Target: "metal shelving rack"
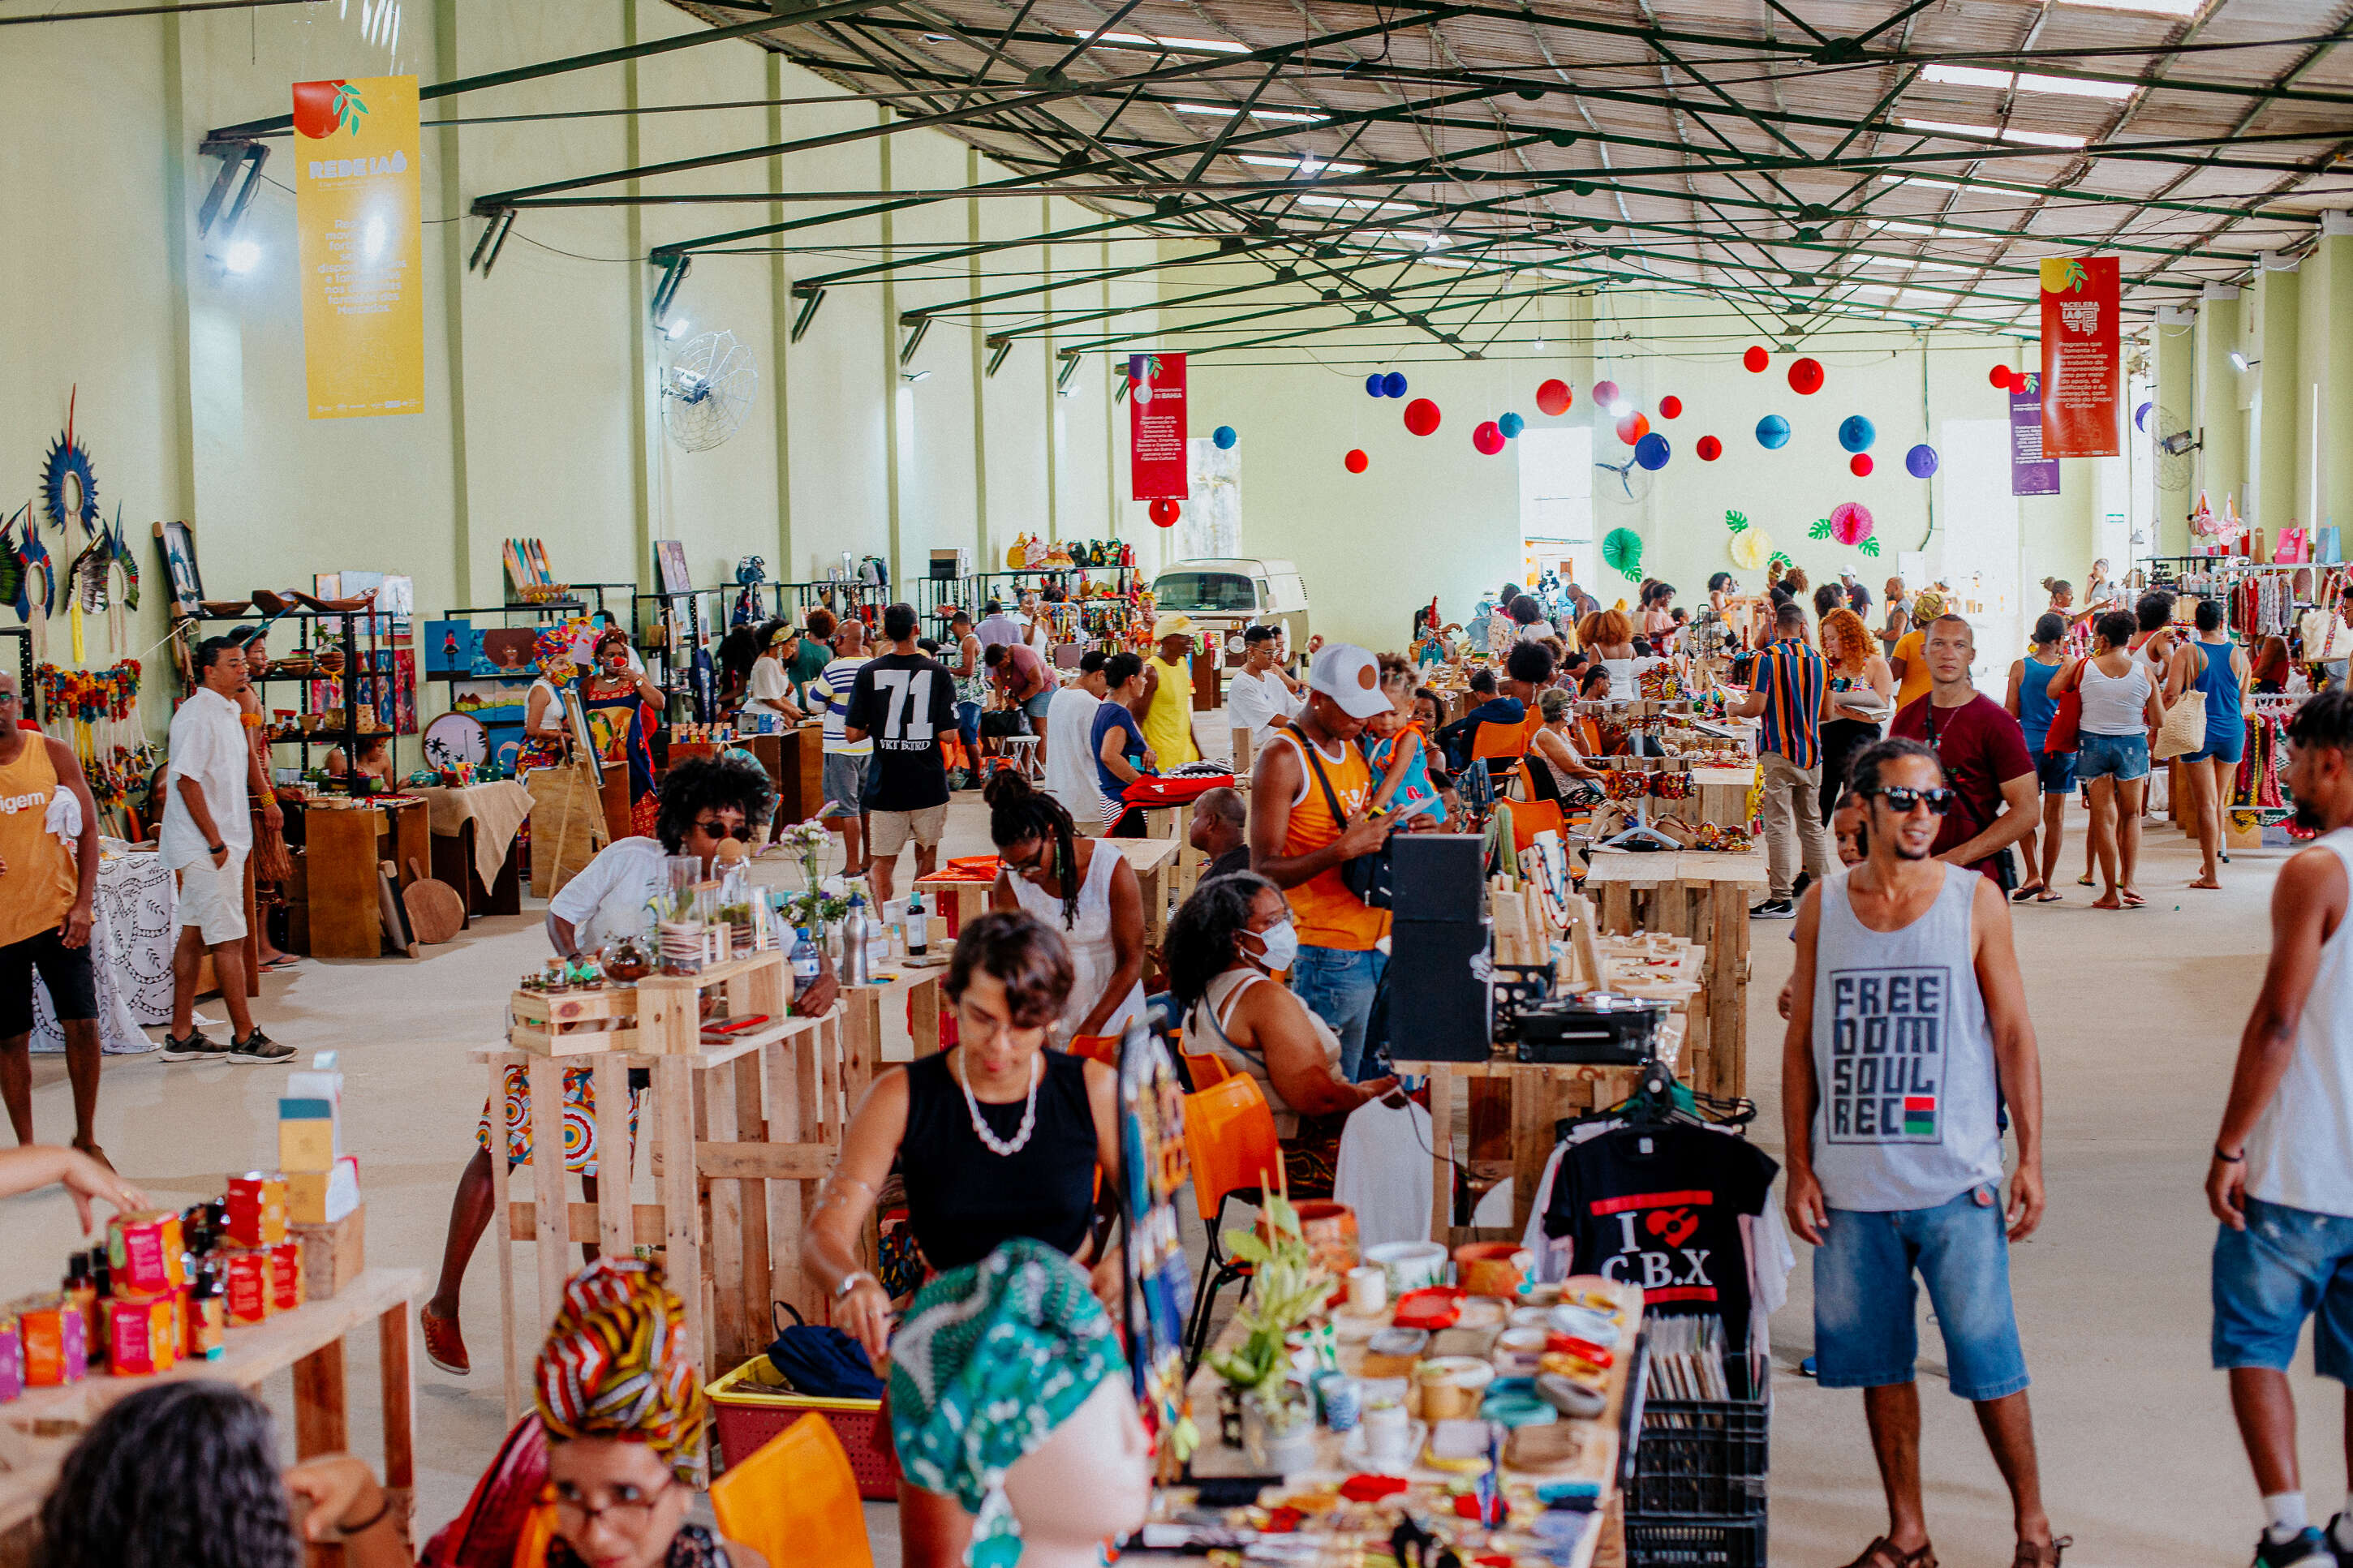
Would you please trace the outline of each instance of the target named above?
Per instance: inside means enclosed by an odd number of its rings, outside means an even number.
[[[282,682],[294,682],[305,691],[296,711],[309,714],[307,683],[318,680],[337,680],[342,693],[342,724],[332,730],[300,731],[290,735],[269,734],[270,745],[298,745],[301,769],[307,773],[312,747],[343,745],[347,757],[355,757],[360,735],[358,689],[363,681],[396,679],[392,673],[362,668],[357,624],[362,617],[374,614],[390,614],[371,609],[318,611],[296,608],[268,616],[257,611],[224,616],[201,612],[178,617],[185,623],[294,623],[299,634],[297,651],[317,655],[316,631],[321,623],[339,622],[343,668],[331,675],[313,669],[299,674],[274,673],[263,675],[255,684],[261,687]],[[355,769],[346,774],[343,788],[349,790]]]
[[[14,637],[18,643],[17,662],[23,716],[38,723],[41,718],[39,691],[36,682],[36,666],[32,650],[31,629],[27,626],[0,628],[0,637]]]

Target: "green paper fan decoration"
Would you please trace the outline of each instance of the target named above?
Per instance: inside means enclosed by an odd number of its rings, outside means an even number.
[[[1749,521],[1743,512],[1728,509],[1725,515],[1725,525],[1735,534],[1744,531],[1750,526]]]
[[[1817,541],[1828,538],[1831,531],[1831,525],[1828,517],[1817,521],[1809,530],[1809,538]]]
[[[1605,564],[1631,581],[1639,583],[1642,578],[1641,563],[1642,540],[1635,531],[1622,527],[1612,530],[1605,538],[1602,547],[1602,557]]]

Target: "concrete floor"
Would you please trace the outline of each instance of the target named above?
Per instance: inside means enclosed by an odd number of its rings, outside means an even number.
[[[2202,1565],[2241,1559],[2259,1521],[2219,1375],[2207,1369],[2207,1258],[2212,1229],[2199,1189],[2240,1026],[2267,952],[2265,905],[2280,852],[2241,854],[2219,892],[2176,891],[2194,872],[2194,856],[2171,831],[2151,832],[2141,912],[2090,911],[2089,892],[2068,884],[2069,904],[2019,910],[2020,945],[2045,1061],[2050,1212],[2042,1231],[2016,1252],[2013,1268],[2052,1517],[2079,1542],[2070,1564]],[[361,1162],[375,1265],[437,1269],[449,1196],[483,1101],[466,1048],[499,1034],[507,990],[546,952],[537,914],[489,921],[421,959],[307,964],[266,981],[257,1014],[275,1037],[301,1048],[343,1051],[348,1145]],[[164,1064],[148,1056],[107,1062],[99,1134],[121,1170],[166,1204],[216,1194],[227,1174],[273,1159],[277,1069]],[[1775,1563],[1845,1563],[1883,1523],[1857,1394],[1822,1391],[1794,1374],[1812,1332],[1804,1258],[1774,1327],[1780,1363],[1771,1487]],[[495,1270],[486,1246],[470,1273],[463,1321],[477,1371],[461,1380],[418,1363],[419,1519],[429,1531],[454,1513],[501,1436]],[[1936,1395],[1941,1356],[1933,1329],[1923,1329],[1926,1460],[1934,1536],[1946,1563],[2007,1563],[2010,1548],[2005,1495],[1965,1405]],[[77,1234],[69,1203],[38,1194],[1,1204],[0,1292],[50,1287]],[[1777,992],[1789,964],[1785,925],[1757,925],[1751,1024],[1758,1142],[1778,1152]],[[2319,1516],[2340,1505],[2335,1389],[2299,1375],[2309,1489]],[[374,1336],[352,1342],[353,1446],[376,1458]],[[46,1140],[70,1135],[62,1063],[41,1058],[36,1067],[37,1127]],[[967,795],[951,813],[949,854],[985,850],[985,816]],[[870,1508],[881,1563],[896,1561],[888,1508]],[[290,1397],[283,1377],[270,1394],[283,1412]]]

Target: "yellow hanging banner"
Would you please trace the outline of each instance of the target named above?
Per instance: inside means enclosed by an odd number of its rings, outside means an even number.
[[[424,401],[418,91],[414,75],[294,83],[292,89],[297,205],[309,416],[317,420],[418,413]]]

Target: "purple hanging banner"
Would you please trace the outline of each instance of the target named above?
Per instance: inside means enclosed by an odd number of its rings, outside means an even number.
[[[2014,381],[2010,395],[2012,496],[2016,497],[2060,494],[2060,462],[2043,458],[2042,378],[2040,373],[2019,373]]]

